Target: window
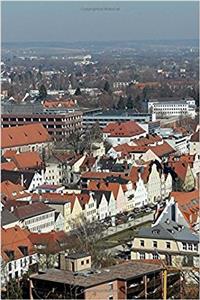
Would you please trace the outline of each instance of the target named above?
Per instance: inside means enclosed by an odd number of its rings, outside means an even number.
[[[87,259],[86,262],[86,264],[89,264],[89,259]]]
[[[157,248],[157,241],[153,241],[153,247],[156,248]]]
[[[81,261],[81,265],[84,265],[84,261]]]
[[[11,261],[8,265],[8,270],[11,271],[12,269],[12,265]]]
[[[194,250],[197,251],[198,251],[198,245],[196,244],[194,244]]]
[[[16,280],[19,276],[18,271],[16,271],[15,274],[15,275]]]
[[[143,247],[144,247],[144,240],[140,240],[140,246]]]
[[[187,244],[186,243],[182,243],[183,247],[183,250],[187,250]]]
[[[140,259],[145,259],[145,253],[139,253]]]
[[[166,242],[166,246],[169,250],[171,247],[171,246],[170,242]]]
[[[30,256],[29,261],[31,265],[32,263],[32,256]]]
[[[113,300],[113,296],[109,296],[108,300],[109,298],[109,300]]]
[[[193,250],[192,244],[189,244],[188,246],[188,250]]]
[[[152,256],[153,259],[158,259],[159,258],[157,253],[153,253]]]
[[[113,290],[113,283],[109,283],[108,285],[109,285],[110,290]]]

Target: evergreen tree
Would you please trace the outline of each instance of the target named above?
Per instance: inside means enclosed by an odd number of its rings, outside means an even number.
[[[133,101],[131,96],[128,96],[126,105],[127,109],[133,109]]]
[[[121,95],[120,98],[118,102],[117,107],[118,110],[122,110],[126,108],[124,99]]]
[[[45,86],[43,85],[42,84],[39,88],[39,99],[43,100],[44,99],[45,99],[47,95],[47,91]]]

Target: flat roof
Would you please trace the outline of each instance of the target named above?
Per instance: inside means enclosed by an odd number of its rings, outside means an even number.
[[[80,286],[86,288],[102,284],[103,283],[113,281],[118,279],[121,280],[127,280],[138,277],[143,275],[161,271],[163,268],[159,265],[140,262],[129,261],[127,262],[106,268],[98,270],[92,274],[88,272],[82,272],[78,273],[74,273],[70,271],[66,271],[55,269],[49,269],[46,273],[37,275],[31,276],[32,279],[47,281],[53,282],[55,283],[72,284],[76,286]]]

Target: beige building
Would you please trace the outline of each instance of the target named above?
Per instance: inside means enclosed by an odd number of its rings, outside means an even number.
[[[197,234],[196,234],[186,226],[180,225],[173,221],[167,220],[161,224],[156,225],[152,227],[144,227],[140,229],[138,233],[133,242],[133,246],[131,254],[131,259],[164,259],[166,263],[175,267],[198,267],[199,265],[198,253],[199,245],[199,238]]]

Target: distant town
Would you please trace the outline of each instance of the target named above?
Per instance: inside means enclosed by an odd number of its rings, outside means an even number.
[[[83,44],[78,48],[62,45],[47,46],[8,45],[2,46],[1,71],[1,299],[84,299],[88,300],[103,299],[199,299],[199,199],[200,165],[199,87],[198,45],[186,43],[135,43]]]

